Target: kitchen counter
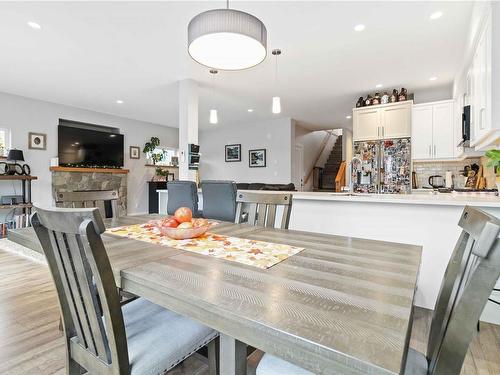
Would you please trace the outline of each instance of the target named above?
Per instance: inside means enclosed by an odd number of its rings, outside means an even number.
[[[374,203],[406,204],[415,205],[434,205],[457,206],[465,207],[465,205],[479,207],[489,207],[500,208],[500,197],[497,196],[476,194],[472,195],[467,195],[460,193],[435,193],[427,191],[428,192],[418,192],[410,194],[401,195],[383,194],[362,194],[318,192],[293,192],[293,200],[310,200],[333,201],[353,202]]]

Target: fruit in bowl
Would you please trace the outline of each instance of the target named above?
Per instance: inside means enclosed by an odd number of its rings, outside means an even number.
[[[202,236],[210,227],[208,220],[201,218],[197,219],[193,219],[191,210],[186,207],[178,208],[173,216],[159,221],[156,224],[161,233],[172,239],[178,239],[176,240],[196,238]]]

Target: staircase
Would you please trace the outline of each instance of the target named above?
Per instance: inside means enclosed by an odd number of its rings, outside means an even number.
[[[323,168],[322,179],[322,183],[321,190],[328,190],[335,191],[335,178],[342,162],[342,136],[340,135],[337,139],[332,149],[328,159]]]

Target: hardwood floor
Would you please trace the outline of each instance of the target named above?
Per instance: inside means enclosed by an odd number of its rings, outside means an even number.
[[[64,344],[61,332],[58,330],[59,314],[56,293],[47,267],[24,257],[0,249],[0,374],[18,375],[31,374],[44,375],[64,373]],[[482,323],[480,333],[472,343],[462,370],[462,375],[487,375],[500,374],[500,326]],[[427,337],[430,321],[430,311],[416,308],[411,342],[411,346],[420,351],[425,351]],[[168,375],[200,375],[208,373],[206,365],[196,357],[192,357],[190,360],[170,371]]]

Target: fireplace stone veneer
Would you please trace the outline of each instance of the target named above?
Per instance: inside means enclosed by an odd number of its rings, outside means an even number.
[[[56,192],[81,191],[92,191],[113,190],[117,190],[119,195],[117,204],[118,208],[118,215],[121,216],[126,215],[127,211],[127,173],[122,174],[102,172],[80,172],[52,171],[52,192],[54,200],[55,202]]]

